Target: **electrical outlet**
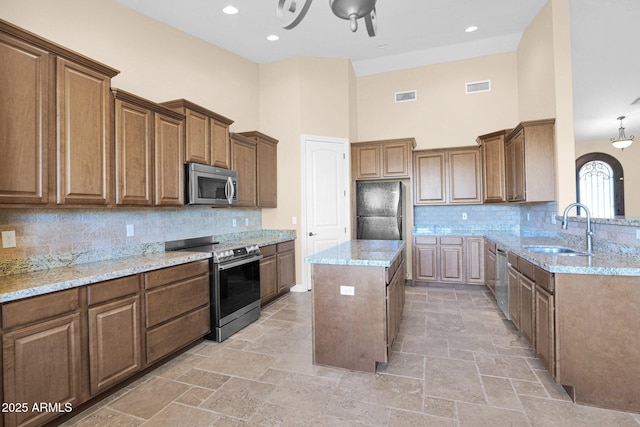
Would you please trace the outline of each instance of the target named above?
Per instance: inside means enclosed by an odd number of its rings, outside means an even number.
[[[298,217],[294,216],[292,218],[292,224],[295,224],[293,225],[297,224],[297,218]]]
[[[340,294],[343,295],[354,296],[355,294],[355,290],[353,286],[340,286]]]
[[[531,213],[527,212],[527,221],[530,221],[530,214]]]
[[[235,218],[233,218],[232,221],[232,226],[235,227],[237,226],[237,222]]]
[[[467,214],[468,213],[464,212],[462,214],[462,220],[467,220]]]
[[[557,223],[556,219],[556,215],[555,214],[551,214],[551,222],[552,224],[556,224]]]
[[[135,234],[134,229],[134,225],[132,224],[127,224],[126,227],[126,236],[129,237],[133,237]]]
[[[249,219],[247,218],[245,218],[245,226],[249,226]]]
[[[10,230],[12,231],[4,231],[1,233],[2,237],[2,247],[5,248],[11,248],[16,247],[16,241],[15,230]]]
[[[640,240],[640,229],[636,229],[636,239]]]

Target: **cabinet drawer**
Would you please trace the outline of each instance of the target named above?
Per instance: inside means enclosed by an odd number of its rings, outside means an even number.
[[[139,292],[140,276],[135,274],[134,276],[130,276],[103,282],[88,286],[88,304],[93,305],[129,295]]]
[[[485,249],[494,254],[496,253],[496,243],[492,241],[488,240],[485,240]]]
[[[534,280],[534,275],[533,271],[534,269],[534,265],[530,262],[520,257],[518,259],[518,271],[524,275],[528,278],[532,280]]]
[[[208,273],[209,269],[209,260],[203,260],[189,263],[144,273],[145,289],[149,289],[167,284],[191,277],[197,276],[204,273]]]
[[[260,248],[261,253],[263,257],[266,257],[271,256],[276,254],[277,250],[277,245],[273,244],[274,245],[268,245]]]
[[[200,276],[183,282],[170,285],[151,291],[146,294],[146,327],[149,328],[153,326],[166,321],[209,303],[209,283],[208,276]]]
[[[146,343],[147,365],[152,363],[209,333],[211,328],[209,307],[207,306],[191,313],[173,320],[146,333]]]
[[[441,237],[440,238],[440,244],[443,245],[462,245],[463,243],[463,238],[461,237],[447,236],[443,236]]]
[[[514,269],[518,269],[518,256],[515,254],[511,252],[508,252],[507,255],[508,262]]]
[[[435,236],[415,236],[415,244],[418,245],[435,245],[437,242],[437,237]]]
[[[3,321],[3,325],[5,329],[10,329],[14,327],[31,323],[48,318],[77,310],[79,306],[79,288],[72,289],[29,298],[22,300],[5,304],[2,311]]]
[[[287,251],[294,250],[295,246],[295,242],[293,241],[286,241],[288,242],[278,243],[277,246],[277,252],[283,252]]]
[[[555,292],[554,286],[554,278],[553,274],[537,266],[534,266],[534,279],[537,285],[541,287],[552,294]]]

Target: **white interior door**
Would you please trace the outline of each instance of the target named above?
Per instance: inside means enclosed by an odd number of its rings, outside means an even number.
[[[302,244],[305,257],[348,240],[350,233],[349,211],[350,189],[349,183],[350,175],[349,143],[347,139],[311,136],[302,135],[303,151],[303,215],[304,219],[302,224],[303,238]],[[309,264],[303,262],[303,290],[311,289],[311,278]]]

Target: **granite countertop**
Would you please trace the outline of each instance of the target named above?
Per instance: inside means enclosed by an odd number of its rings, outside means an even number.
[[[0,276],[0,304],[20,299],[49,293],[154,270],[195,261],[211,258],[212,253],[200,252],[174,251],[176,252],[158,252],[150,254],[134,256],[46,269],[32,272]],[[216,240],[220,241],[220,247],[232,247],[252,245],[264,246],[292,240],[296,238],[295,230],[256,230],[258,231],[216,236]]]
[[[351,240],[327,249],[305,258],[305,262],[315,264],[350,265],[359,266],[373,266],[390,267],[393,261],[406,246],[406,242],[399,240]]]
[[[554,256],[530,251],[523,247],[527,245],[554,245],[566,247],[582,252],[587,250],[583,247],[579,247],[569,244],[558,235],[553,233],[529,231],[523,232],[504,230],[464,228],[428,227],[414,227],[413,236],[433,235],[440,236],[481,236],[489,239],[503,246],[506,250],[515,254],[552,273],[586,274],[630,276],[640,276],[640,259],[616,253],[595,250],[592,256]]]
[[[580,247],[572,247],[560,238],[527,236],[511,233],[483,233],[485,237],[504,247],[507,251],[512,252],[548,271],[554,273],[586,274],[632,276],[640,276],[640,259],[608,252],[602,252],[594,251],[592,256],[559,256],[547,255],[527,250],[524,245],[555,245],[567,247],[583,252],[586,248]]]

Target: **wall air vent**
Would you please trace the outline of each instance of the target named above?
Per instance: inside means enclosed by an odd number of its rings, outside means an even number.
[[[483,81],[469,82],[465,84],[466,94],[491,91],[491,82],[490,80],[487,80]]]
[[[405,102],[416,101],[417,99],[417,91],[415,90],[410,90],[412,91],[396,92],[395,95],[395,101],[396,103]]]

